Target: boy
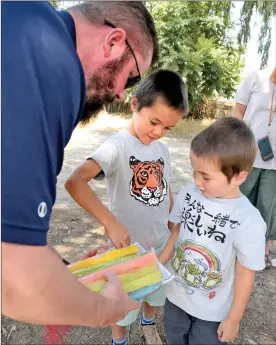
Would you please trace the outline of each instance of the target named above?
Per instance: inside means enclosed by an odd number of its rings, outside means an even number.
[[[244,122],[234,118],[224,118],[217,121],[194,138],[191,145],[191,164],[194,171],[194,184],[188,185],[181,190],[175,200],[174,206],[169,218],[169,228],[176,228],[180,232],[171,262],[176,278],[167,288],[167,299],[165,305],[165,329],[168,345],[193,344],[219,344],[231,341],[235,338],[254,283],[254,271],[261,270],[265,267],[264,257],[266,225],[259,212],[239,190],[239,186],[244,182],[254,163],[256,152],[256,147],[254,135]]]
[[[162,251],[167,241],[174,244],[176,240],[175,235],[168,230],[168,220],[172,199],[169,186],[171,171],[168,147],[157,140],[164,136],[168,130],[174,127],[188,112],[187,88],[179,75],[171,71],[161,70],[151,74],[140,85],[131,101],[131,106],[133,117],[127,130],[122,130],[115,134],[93,153],[89,159],[75,171],[66,183],[67,190],[75,200],[104,226],[108,237],[117,248],[126,246],[131,242],[137,241],[146,249],[154,247],[161,261],[165,263],[170,257],[170,252]],[[141,319],[141,326],[147,344],[162,344],[154,323],[155,307],[164,305],[165,299],[165,292],[161,289],[145,299],[143,315]],[[123,321],[112,327],[113,344],[126,345],[125,327],[134,322],[139,314],[139,310],[131,312]],[[88,185],[89,180],[102,177],[106,179],[108,191],[109,209],[105,207]]]

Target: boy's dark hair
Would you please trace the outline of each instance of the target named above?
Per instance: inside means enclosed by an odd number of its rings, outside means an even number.
[[[189,110],[188,103],[188,95],[186,86],[181,76],[177,73],[167,70],[159,70],[151,74],[141,82],[134,95],[137,99],[138,102],[137,109],[139,111],[144,107],[148,107],[152,106],[158,97],[162,97],[168,106],[180,110],[184,117],[188,114]]]
[[[232,177],[238,174],[242,171],[250,172],[256,157],[256,141],[253,133],[249,127],[241,120],[231,117],[227,117],[218,120],[197,135],[192,141],[191,146],[191,150],[194,155],[211,160],[218,161],[222,172],[227,178],[230,183]]]

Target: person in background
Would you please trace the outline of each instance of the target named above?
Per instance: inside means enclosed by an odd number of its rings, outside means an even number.
[[[266,249],[265,253],[266,267],[271,267],[271,257],[270,252],[272,240],[276,240],[276,224],[275,220],[276,216],[276,124],[276,66],[271,73],[263,70],[255,71],[249,74],[240,85],[235,98],[236,104],[234,110],[233,116],[246,122],[252,130],[258,143],[258,147],[257,154],[253,169],[241,187],[241,192],[248,197],[252,204],[258,208],[268,227],[266,238]]]

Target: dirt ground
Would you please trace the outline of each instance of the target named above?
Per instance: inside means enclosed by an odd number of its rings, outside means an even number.
[[[57,198],[51,222],[51,230],[49,234],[49,240],[63,256],[70,261],[76,259],[92,248],[100,245],[105,242],[106,238],[103,230],[94,219],[76,205],[64,189],[64,182],[71,172],[91,153],[113,133],[109,130],[96,129],[90,126],[86,128],[77,128],[66,150],[63,168],[58,178],[57,191]],[[276,268],[271,268],[257,274],[254,289],[244,317],[242,321],[239,336],[233,343],[238,344],[276,344]],[[171,183],[172,191],[177,192],[185,183],[192,181],[191,169],[189,163],[189,137],[176,133],[162,140],[169,146],[174,174]],[[2,317],[2,344],[43,344],[43,337],[44,327],[22,323]],[[94,329],[86,327],[74,327],[71,331],[66,343],[71,344],[110,344],[111,334],[109,328],[99,329]],[[143,344],[137,321],[129,330],[129,344]],[[93,186],[103,202],[107,203],[106,189],[103,182],[93,182]],[[163,311],[160,307],[157,322],[160,334],[165,345],[163,330]],[[274,253],[276,248],[274,244]]]

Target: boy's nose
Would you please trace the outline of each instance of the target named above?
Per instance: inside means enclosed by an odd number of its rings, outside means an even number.
[[[201,186],[200,179],[196,177],[194,177],[194,182],[199,189],[201,189]]]
[[[156,138],[158,138],[162,136],[162,133],[163,131],[161,126],[156,126],[154,129],[153,133]]]

